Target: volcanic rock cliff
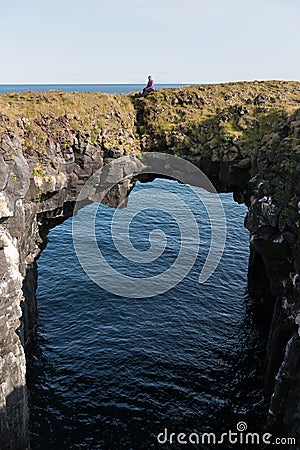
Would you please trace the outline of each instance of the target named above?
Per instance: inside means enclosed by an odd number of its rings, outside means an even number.
[[[236,201],[245,203],[249,209],[245,223],[250,232],[249,290],[252,297],[264,302],[266,312],[272,315],[267,348],[265,379],[265,392],[270,404],[266,427],[273,432],[288,436],[299,436],[300,362],[300,278],[300,109],[300,82],[269,81],[248,83],[244,82],[160,90],[143,97],[135,93],[128,96],[85,93],[66,93],[60,92],[7,94],[0,97],[0,449],[24,449],[28,447],[28,419],[25,347],[38,319],[35,292],[37,279],[36,260],[46,244],[48,230],[72,215],[76,199],[83,185],[95,171],[115,159],[125,155],[138,155],[142,152],[164,152],[186,159],[201,169],[214,184],[218,191],[233,192]],[[103,201],[115,207],[132,191],[137,175],[130,165],[124,169],[124,179],[105,196]]]

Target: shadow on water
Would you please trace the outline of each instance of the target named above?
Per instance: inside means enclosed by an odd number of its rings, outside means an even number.
[[[47,340],[38,334],[32,341],[28,350],[28,385],[30,394],[29,401],[31,413],[30,428],[33,449],[108,449],[143,450],[163,448],[201,448],[205,449],[222,448],[235,449],[237,445],[184,445],[172,444],[158,445],[156,436],[167,428],[169,433],[204,433],[214,432],[218,436],[230,429],[236,433],[236,423],[242,421],[247,423],[249,432],[261,432],[267,408],[262,396],[262,382],[265,347],[268,326],[260,311],[249,297],[245,296],[245,309],[244,318],[237,332],[239,336],[232,336],[238,344],[225,351],[221,349],[210,356],[212,364],[202,372],[197,366],[189,363],[188,356],[185,365],[182,361],[170,368],[169,362],[160,356],[147,355],[144,351],[130,355],[130,361],[115,361],[123,373],[124,383],[128,383],[133,371],[139,366],[143,367],[146,383],[139,380],[139,369],[133,379],[135,385],[114,392],[114,380],[107,382],[107,374],[98,375],[77,373],[76,370],[64,368],[63,373],[58,373],[55,362],[55,353],[48,345]],[[59,390],[49,380],[54,378],[61,385]],[[239,449],[251,449],[250,445],[238,444]],[[103,385],[111,394],[102,396]],[[172,378],[175,384],[172,389]]]

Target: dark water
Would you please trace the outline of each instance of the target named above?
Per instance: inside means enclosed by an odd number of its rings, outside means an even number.
[[[174,192],[190,205],[199,226],[201,244],[199,256],[189,276],[168,292],[151,298],[136,299],[114,296],[91,282],[77,261],[72,242],[72,223],[70,219],[50,232],[48,246],[39,259],[39,286],[38,290],[39,326],[37,337],[32,344],[28,375],[32,449],[124,449],[145,450],[157,448],[183,448],[188,446],[158,445],[156,436],[166,428],[172,433],[213,432],[217,434],[236,429],[237,422],[246,421],[250,431],[259,431],[264,410],[262,399],[261,381],[264,341],[264,325],[258,321],[246,291],[246,279],[248,256],[248,233],[243,226],[246,208],[233,202],[231,194],[221,194],[227,218],[227,238],[226,247],[219,267],[205,284],[200,285],[197,281],[209,247],[210,230],[205,209],[191,194],[189,187],[165,180],[158,180],[145,185],[138,184],[135,190],[156,187]],[[153,264],[153,270],[164,269],[177,254],[180,243],[179,231],[175,221],[169,215],[149,209],[136,217],[130,230],[133,243],[140,249],[147,249],[149,232],[158,226],[168,235],[168,246],[160,262]],[[135,272],[136,268],[118,254],[112,243],[110,226],[114,210],[101,204],[98,212],[96,224],[97,235],[103,251],[123,272]],[[219,448],[212,445],[192,448]]]

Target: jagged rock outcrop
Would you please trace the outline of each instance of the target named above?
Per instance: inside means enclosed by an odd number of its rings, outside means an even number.
[[[251,256],[249,266],[249,289],[253,296],[264,299],[265,305],[273,315],[267,351],[265,390],[271,400],[268,427],[275,432],[283,430],[288,435],[296,436],[299,432],[299,358],[300,290],[299,285],[300,259],[300,109],[300,82],[254,82],[250,83],[234,83],[160,90],[145,97],[116,95],[63,93],[59,92],[7,94],[0,98],[0,324],[0,449],[24,449],[28,444],[27,430],[28,418],[25,375],[26,369],[24,346],[36,323],[37,313],[35,298],[36,278],[36,259],[46,244],[49,229],[72,215],[75,202],[83,184],[98,169],[118,157],[148,151],[167,152],[188,160],[203,170],[219,191],[232,191],[236,200],[245,203],[249,208],[246,225],[250,232]],[[105,196],[104,201],[115,206],[127,196],[134,185],[135,173],[128,170],[122,182]]]

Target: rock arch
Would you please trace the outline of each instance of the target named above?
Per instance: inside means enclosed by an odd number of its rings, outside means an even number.
[[[251,236],[251,255],[249,275],[250,289],[259,296],[267,279],[269,286],[264,296],[273,316],[267,350],[266,391],[268,396],[274,392],[271,402],[268,423],[271,429],[280,429],[287,435],[295,435],[299,425],[297,406],[299,399],[299,358],[300,290],[298,280],[300,268],[300,241],[299,234],[300,188],[299,181],[300,159],[300,82],[271,82],[233,83],[160,90],[142,98],[135,93],[129,96],[117,95],[64,93],[60,92],[8,94],[1,96],[0,135],[1,148],[0,159],[0,298],[1,351],[0,356],[0,419],[1,441],[3,448],[17,449],[26,448],[28,415],[26,392],[26,365],[24,347],[36,321],[35,289],[36,285],[36,259],[46,244],[49,229],[72,215],[75,202],[82,185],[99,168],[120,156],[152,151],[169,153],[194,163],[211,179],[218,191],[232,191],[236,200],[247,204],[249,212],[245,222]],[[129,176],[104,198],[114,207],[129,194],[134,182],[134,177]],[[260,283],[256,274],[257,270],[264,273]]]

